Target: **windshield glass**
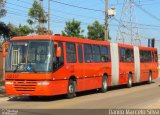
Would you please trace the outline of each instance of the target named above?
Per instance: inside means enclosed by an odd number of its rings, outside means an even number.
[[[8,56],[6,62],[6,71],[21,72],[45,72],[53,70],[52,69],[52,65],[51,67],[52,62],[51,58],[52,42],[50,41],[16,41],[12,42],[10,47]]]

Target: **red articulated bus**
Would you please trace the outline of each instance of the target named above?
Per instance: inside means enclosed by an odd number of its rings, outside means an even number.
[[[46,35],[42,36],[34,36],[16,37],[11,39],[8,50],[8,54],[6,58],[6,70],[5,80],[6,94],[11,95],[21,96],[26,95],[31,97],[40,96],[50,96],[63,94],[67,94],[68,98],[72,98],[76,96],[76,92],[84,91],[94,89],[100,89],[102,93],[107,91],[108,86],[112,86],[124,84],[127,84],[128,87],[131,87],[133,83],[147,81],[150,83],[158,77],[158,58],[157,49],[153,48],[129,45],[126,44],[112,43],[104,41],[99,41],[86,39],[74,38],[66,37],[58,35]],[[5,48],[3,51],[5,57]]]

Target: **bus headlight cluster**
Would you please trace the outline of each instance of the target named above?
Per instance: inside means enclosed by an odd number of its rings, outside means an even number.
[[[49,81],[41,81],[36,84],[39,85],[45,86],[49,85]]]
[[[13,82],[11,81],[6,81],[5,84],[8,85],[13,85]]]

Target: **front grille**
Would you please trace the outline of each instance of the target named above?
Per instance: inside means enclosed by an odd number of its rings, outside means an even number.
[[[14,87],[16,91],[35,91],[37,85],[37,81],[30,81],[26,80],[22,80],[20,81],[14,81]]]

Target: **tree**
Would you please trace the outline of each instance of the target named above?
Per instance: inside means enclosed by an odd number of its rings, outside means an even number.
[[[28,35],[34,31],[29,27],[26,25],[19,25],[19,27],[17,29],[18,33],[16,34],[19,36],[24,36]]]
[[[18,27],[14,25],[9,23],[8,25],[9,31],[9,36],[11,37],[20,36],[24,36],[28,35],[33,32],[31,28],[26,25],[19,25]]]
[[[62,30],[62,35],[64,36],[77,37],[83,37],[82,33],[85,31],[81,29],[81,22],[78,21],[74,19],[71,21],[66,22],[66,27],[65,27],[63,32]]]
[[[93,24],[88,26],[87,28],[88,30],[88,38],[91,39],[96,40],[96,39],[100,40],[104,40],[104,25],[100,24],[96,19],[95,23],[94,21]]]
[[[0,0],[0,18],[4,16],[5,16],[6,12],[6,10],[4,9],[6,1],[4,0]]]
[[[29,13],[28,14],[30,18],[27,20],[28,24],[31,25],[31,26],[35,33],[39,34],[43,34],[47,33],[47,29],[44,27],[41,26],[43,25],[47,22],[46,18],[47,18],[45,14],[45,11],[44,10],[39,3],[35,0],[34,1],[31,8],[29,9]]]
[[[0,34],[1,38],[0,36],[1,40],[3,37],[4,41],[8,41],[9,35],[9,30],[8,25],[4,24],[6,23],[0,22],[0,31],[1,29]]]
[[[0,22],[0,28],[1,32],[0,30],[0,36],[4,38],[4,41],[10,41],[8,40],[12,37],[19,36],[24,36],[28,35],[33,32],[31,28],[30,28],[26,25],[19,25],[18,27],[10,23],[8,25],[4,24],[6,23]]]

